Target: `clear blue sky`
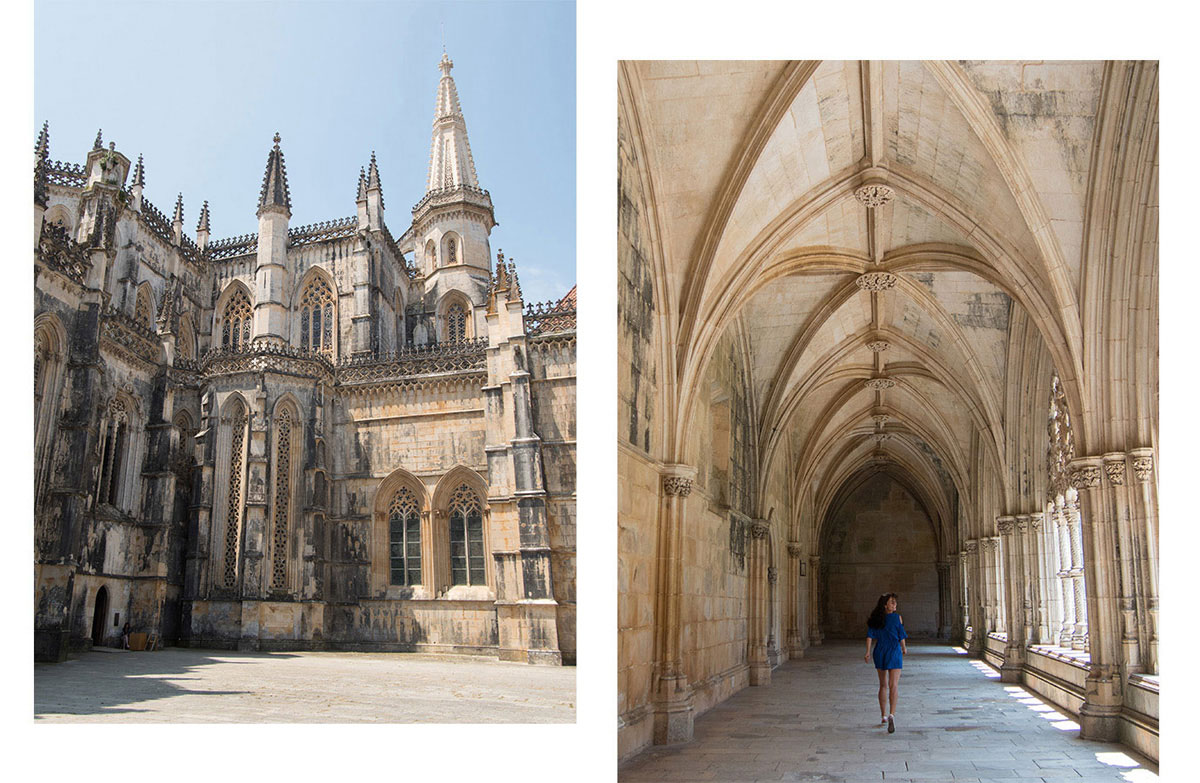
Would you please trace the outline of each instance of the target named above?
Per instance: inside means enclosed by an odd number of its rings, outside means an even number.
[[[186,232],[193,237],[202,200],[209,201],[213,239],[257,231],[256,205],[273,133],[281,133],[293,207],[292,226],[353,215],[358,172],[375,150],[384,189],[387,223],[397,237],[411,223],[411,208],[424,194],[443,28],[480,182],[491,193],[498,223],[490,244],[516,259],[526,302],[558,298],[575,283],[575,8],[573,2],[75,2],[43,0],[34,6],[35,121],[30,144],[44,120],[50,121],[51,159],[83,163],[98,130],[132,161],[144,154],[147,198],[170,218],[178,192],[184,193]]]

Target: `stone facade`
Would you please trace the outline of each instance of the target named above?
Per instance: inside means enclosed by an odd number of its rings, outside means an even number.
[[[956,640],[1073,714],[1087,739],[1120,739],[1157,758],[1158,531],[1157,480],[1157,63],[1147,62],[676,61],[618,63],[618,188],[619,754],[690,739],[694,717],[743,687],[770,685],[772,668],[832,636],[865,637],[865,621],[879,593],[896,591],[910,634]]]
[[[98,137],[83,166],[50,161],[48,128],[39,137],[35,156],[36,524],[35,641],[38,660],[62,660],[70,649],[119,642],[122,624],[179,645],[245,649],[331,649],[473,653],[532,663],[573,663],[575,655],[575,291],[555,303],[524,304],[515,264],[490,250],[492,199],[479,185],[448,57],[442,57],[427,186],[406,229],[395,236],[384,220],[383,189],[374,156],[360,173],[354,216],[307,226],[290,227],[291,199],[279,135],[268,155],[254,235],[211,241],[208,205],[201,209],[195,240],[184,232],[182,195],[170,220],[142,196],[146,169]]]

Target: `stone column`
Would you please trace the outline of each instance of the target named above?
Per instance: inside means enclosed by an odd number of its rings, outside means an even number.
[[[1055,528],[1058,538],[1057,548],[1059,565],[1058,578],[1062,602],[1062,621],[1058,633],[1058,645],[1065,648],[1071,648],[1075,630],[1076,618],[1075,586],[1072,571],[1072,554],[1070,530],[1070,522],[1066,513],[1065,505],[1060,498],[1056,505],[1054,520]]]
[[[989,620],[987,631],[991,632],[1006,633],[1005,621],[1003,609],[1002,578],[1002,572],[1001,568],[1002,556],[999,536],[990,536],[982,540],[985,555]]]
[[[655,744],[670,744],[691,741],[693,734],[693,693],[682,667],[682,624],[681,620],[683,535],[686,500],[691,491],[696,468],[676,464],[666,466],[663,472],[663,498],[659,517],[657,550],[658,572],[655,641],[656,654],[653,688],[653,705],[654,715],[653,740]]]
[[[775,630],[777,612],[776,605],[777,597],[778,569],[768,563],[766,570],[767,574],[766,597],[767,608],[766,615],[767,642],[766,644],[768,667],[772,670],[781,663],[781,655]]]
[[[943,639],[949,638],[952,621],[953,610],[952,605],[952,561],[945,560],[936,562],[938,578],[939,611],[938,622],[938,638]]]
[[[1117,568],[1114,576],[1119,578],[1118,600],[1122,671],[1124,676],[1142,671],[1141,655],[1139,648],[1139,626],[1136,610],[1137,583],[1136,574],[1137,561],[1127,492],[1125,484],[1126,462],[1124,453],[1104,454],[1103,461],[1108,491],[1106,499],[1111,512],[1109,516],[1115,529],[1116,537]]]
[[[1096,457],[1072,459],[1070,479],[1078,494],[1083,548],[1090,662],[1083,704],[1080,709],[1080,735],[1082,739],[1112,741],[1118,738],[1120,712],[1122,704],[1120,663],[1121,659],[1118,602],[1116,591],[1116,573],[1115,540],[1101,482],[1102,460]]]
[[[823,634],[820,627],[820,580],[821,558],[817,555],[810,555],[809,560],[808,589],[809,601],[809,635],[810,643],[814,646],[820,646],[823,641]]]
[[[1024,644],[1021,637],[1020,598],[1020,582],[1019,565],[1021,556],[1015,530],[1016,517],[1006,515],[997,518],[997,529],[999,533],[1000,545],[999,555],[1002,566],[1002,578],[999,583],[1004,599],[1004,618],[1006,629],[1006,641],[1004,659],[1001,668],[1001,682],[1019,682],[1023,665],[1023,656]]]
[[[981,655],[985,647],[986,625],[983,587],[984,581],[982,563],[984,559],[979,540],[972,539],[965,542],[964,546],[967,558],[967,574],[968,618],[972,632],[968,651],[974,656]]]
[[[955,638],[961,640],[965,647],[966,641],[966,630],[970,623],[968,611],[969,604],[968,587],[968,557],[966,549],[959,551],[957,558],[957,589],[958,603],[956,617]]]
[[[766,562],[769,528],[765,520],[755,519],[750,524],[751,541],[748,574],[748,649],[749,685],[769,685],[771,671],[767,655],[766,618],[767,567]]]
[[[1036,627],[1036,643],[1045,644],[1051,641],[1052,618],[1054,614],[1053,604],[1055,593],[1051,589],[1054,582],[1050,577],[1054,572],[1047,557],[1045,512],[1030,513],[1028,540],[1030,544],[1029,555],[1029,569],[1034,581],[1032,596],[1035,603],[1033,621]]]
[[[241,630],[238,648],[242,650],[258,650],[261,636],[259,620],[260,602],[266,598],[267,573],[264,568],[264,556],[267,531],[267,486],[269,474],[268,451],[268,422],[266,394],[260,389],[251,401],[246,467],[246,487],[243,535],[239,545],[242,549],[242,563],[240,597],[242,601],[241,614]]]
[[[1159,604],[1158,581],[1158,524],[1156,494],[1156,483],[1154,479],[1154,451],[1149,448],[1140,448],[1129,451],[1137,482],[1132,498],[1133,525],[1136,538],[1141,542],[1139,562],[1143,576],[1139,583],[1139,592],[1142,596],[1142,600],[1145,628],[1143,635],[1145,643],[1142,647],[1144,671],[1158,673],[1158,636],[1157,632]]]
[[[804,649],[802,609],[803,605],[801,587],[803,583],[800,571],[800,565],[802,561],[803,547],[799,542],[789,542],[787,546],[788,560],[788,578],[786,582],[787,588],[788,604],[787,617],[788,621],[787,636],[787,644],[790,658],[799,658],[803,656]]]
[[[1020,615],[1022,626],[1021,646],[1028,646],[1034,638],[1034,596],[1036,591],[1035,582],[1036,569],[1032,568],[1033,556],[1033,548],[1030,536],[1030,525],[1031,515],[1024,514],[1016,516],[1014,539],[1019,555],[1017,564],[1020,587],[1018,593],[1020,600]]]
[[[1078,501],[1065,504],[1064,513],[1069,539],[1070,565],[1069,574],[1073,597],[1074,619],[1069,647],[1078,650],[1085,650],[1088,630],[1087,621],[1088,606],[1085,597],[1086,593],[1084,578],[1081,520]]]

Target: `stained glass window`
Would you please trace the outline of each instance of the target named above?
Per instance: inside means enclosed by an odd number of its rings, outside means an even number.
[[[451,499],[449,508],[450,524],[450,552],[452,585],[485,585],[484,551],[482,511],[478,497],[465,483],[455,491]]]
[[[333,355],[333,295],[331,287],[327,280],[322,277],[314,275],[303,290],[300,301],[301,315],[301,345],[302,349]]]
[[[452,342],[461,341],[466,339],[466,310],[462,304],[458,303],[454,303],[447,309],[447,341]]]
[[[250,301],[244,290],[239,288],[228,300],[223,312],[222,347],[228,350],[246,349],[250,340],[252,311]]]
[[[402,487],[394,494],[389,507],[389,537],[390,585],[415,585],[421,583],[421,562],[420,517],[415,497],[408,488]]]

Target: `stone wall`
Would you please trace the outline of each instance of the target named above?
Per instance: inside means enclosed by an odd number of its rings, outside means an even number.
[[[865,638],[867,618],[881,593],[896,592],[907,632],[911,636],[936,636],[938,628],[938,580],[935,563],[937,559],[932,525],[925,511],[904,487],[885,474],[878,474],[868,480],[839,508],[833,511],[823,535],[824,603],[823,632],[830,637]]]

